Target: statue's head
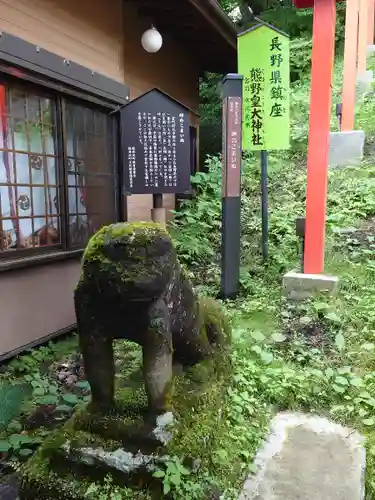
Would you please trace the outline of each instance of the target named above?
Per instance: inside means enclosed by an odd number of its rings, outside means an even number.
[[[170,281],[176,262],[176,253],[169,235],[160,225],[150,222],[137,222],[135,223],[121,223],[105,226],[92,236],[88,243],[83,256],[83,272],[80,281],[97,282],[101,287],[105,287],[107,292],[116,292],[124,299],[144,301],[157,299],[163,292]]]

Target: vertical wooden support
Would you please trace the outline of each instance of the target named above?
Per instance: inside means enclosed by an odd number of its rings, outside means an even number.
[[[359,0],[359,12],[358,35],[358,73],[362,74],[366,72],[367,66],[367,43],[368,41],[367,37],[368,27],[368,0]]]
[[[152,221],[159,224],[164,228],[166,228],[166,210],[163,206],[163,195],[160,193],[155,193],[157,194],[153,194],[153,207],[151,211]]]
[[[357,72],[358,19],[359,13],[359,0],[347,0],[346,5],[345,30],[344,64],[343,79],[342,102],[342,112],[341,131],[352,131],[354,127],[355,113],[356,88]],[[373,2],[374,0],[369,0]]]
[[[311,81],[310,108],[307,168],[306,221],[304,267],[304,272],[308,274],[321,273],[324,268],[324,250],[328,162],[331,102],[331,87],[333,72],[333,63],[335,42],[336,0],[315,0],[314,5],[313,34]]]
[[[375,0],[368,0],[368,18],[367,39],[367,44],[370,45],[374,45],[374,32],[375,12]]]

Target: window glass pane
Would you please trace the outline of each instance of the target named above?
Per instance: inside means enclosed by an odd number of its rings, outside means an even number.
[[[11,161],[10,168],[14,169],[16,181],[14,181],[18,184],[30,184],[30,173],[29,156],[30,155],[18,153],[9,155]]]
[[[10,93],[9,93],[11,104],[10,103],[11,115],[15,118],[19,118],[22,120],[26,120],[26,104],[25,93],[21,90],[15,89]]]
[[[77,191],[76,187],[69,187],[68,190],[68,200],[69,210],[69,214],[77,214]]]
[[[71,247],[84,246],[90,235],[102,226],[116,221],[116,174],[113,155],[115,136],[114,118],[104,111],[67,102],[65,107],[66,111],[67,127],[66,148],[68,155],[66,167],[68,172],[69,243]],[[112,144],[110,152],[107,144]]]
[[[41,155],[31,155],[28,157],[29,167],[31,174],[32,184],[40,185],[44,185],[45,181],[46,165],[45,158]],[[17,165],[16,167],[17,171],[18,169]]]
[[[1,137],[0,146],[0,255],[13,250],[35,248],[45,246],[52,247],[61,243],[57,169],[58,163],[56,141],[56,118],[55,101],[25,86],[19,87],[10,84],[0,85],[0,133]]]
[[[28,124],[26,118],[13,118],[10,122],[10,129],[7,130],[7,136],[9,133],[8,149],[12,148],[12,144],[14,144],[14,149],[17,151],[21,151],[28,152]]]
[[[38,123],[41,121],[40,106],[40,101],[38,96],[30,94],[26,97],[27,115],[28,121],[32,123]]]
[[[96,134],[103,137],[106,133],[106,129],[105,131],[107,121],[107,117],[102,114],[103,113],[96,112],[94,116],[95,128],[94,127],[95,134]]]
[[[94,114],[93,110],[89,108],[88,107],[85,111],[85,131],[88,132],[94,132],[95,129]],[[95,113],[98,114],[100,113]]]
[[[43,153],[43,125],[39,122],[29,122],[27,130],[29,135],[28,137],[29,143],[29,151],[35,153]]]
[[[88,226],[88,219],[87,215],[83,214],[81,215],[75,215],[69,217],[69,240],[72,247],[83,246],[86,244],[90,234]]]
[[[50,185],[56,185],[58,184],[57,171],[58,166],[57,165],[57,159],[53,157],[45,157],[46,164],[45,173],[45,182],[47,186]]]

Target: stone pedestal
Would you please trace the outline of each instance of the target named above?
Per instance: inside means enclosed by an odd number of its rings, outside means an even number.
[[[357,98],[360,99],[363,95],[368,93],[368,92],[372,91],[372,85],[374,78],[373,72],[372,70],[368,70],[364,72],[362,72],[357,74]]]
[[[257,472],[247,479],[240,500],[364,500],[364,481],[365,459],[364,439],[354,430],[345,428],[326,419],[308,415],[281,413],[275,417],[271,424],[270,433],[267,440],[257,456],[255,461]]]
[[[305,299],[321,293],[328,295],[333,295],[337,294],[339,286],[339,279],[338,277],[315,274],[306,274],[292,271],[285,274],[283,278],[283,295],[289,299],[296,300],[303,300]]]
[[[332,168],[350,166],[356,166],[360,164],[363,158],[364,145],[365,141],[365,133],[361,130],[357,131],[330,132],[329,157],[329,167]]]

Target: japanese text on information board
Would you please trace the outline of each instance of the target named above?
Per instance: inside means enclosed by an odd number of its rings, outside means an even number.
[[[279,150],[289,148],[289,132],[290,126],[289,97],[290,78],[289,73],[289,37],[267,25],[258,25],[239,36],[238,43],[238,72],[243,75],[243,150]]]
[[[125,151],[124,166],[124,183],[128,193],[183,193],[190,189],[190,152],[188,111],[181,105],[159,91],[155,90],[148,93],[123,108],[122,115],[122,144]]]

